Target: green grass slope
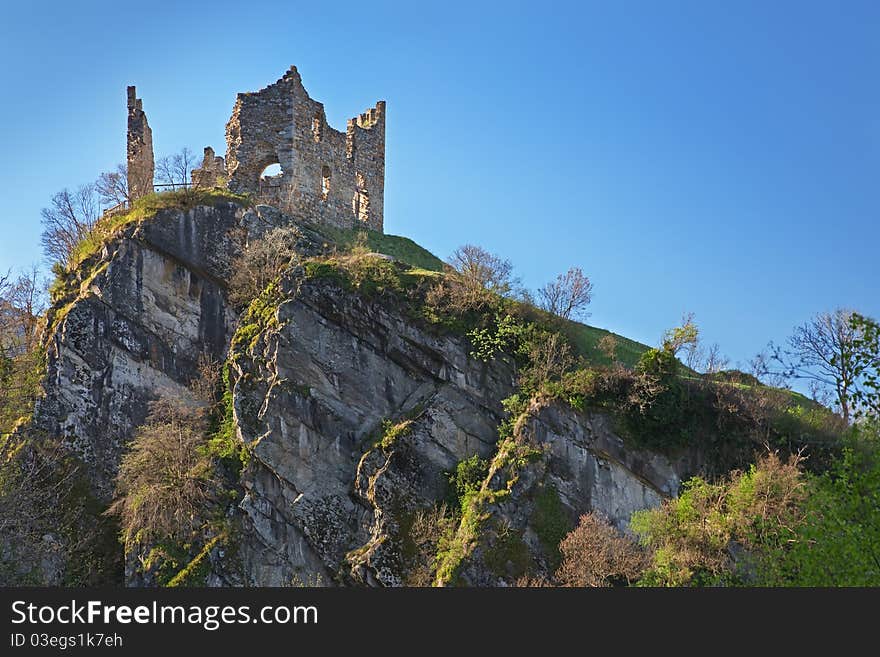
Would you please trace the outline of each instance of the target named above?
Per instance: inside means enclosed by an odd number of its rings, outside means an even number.
[[[359,234],[365,234],[368,248],[375,252],[390,256],[417,268],[438,272],[443,271],[444,263],[439,258],[410,239],[405,237],[380,233],[372,230],[342,229],[324,225],[315,225],[316,231],[325,236],[328,240],[336,243],[341,250],[353,245],[357,239]]]
[[[315,226],[316,230],[343,249],[355,243],[359,233],[365,233],[368,247],[373,251],[387,255],[420,269],[439,272],[443,270],[444,264],[442,260],[409,238],[381,233],[369,230],[343,229],[323,225]],[[640,356],[651,347],[606,330],[573,321],[565,321],[563,328],[564,332],[578,352],[591,363],[609,365],[611,360],[597,349],[597,344],[605,335],[612,335],[617,341],[616,359],[630,369],[635,366]]]
[[[579,354],[583,355],[591,364],[600,365],[611,365],[611,360],[596,347],[603,337],[610,335],[616,339],[616,360],[629,368],[634,368],[642,354],[647,351],[650,347],[610,331],[573,321],[566,321],[562,329]]]

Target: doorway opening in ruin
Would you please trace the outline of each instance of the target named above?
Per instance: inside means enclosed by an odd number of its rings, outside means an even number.
[[[260,197],[265,198],[271,198],[277,196],[281,188],[283,173],[280,163],[274,162],[264,167],[260,173],[259,182],[259,189]]]

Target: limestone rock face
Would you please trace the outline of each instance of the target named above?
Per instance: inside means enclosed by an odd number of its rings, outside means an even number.
[[[596,413],[581,413],[562,403],[537,400],[532,402],[526,418],[515,428],[519,439],[537,447],[542,456],[521,471],[509,497],[489,506],[485,530],[479,544],[459,573],[460,583],[475,586],[500,586],[512,584],[522,574],[505,561],[504,537],[516,537],[533,562],[530,567],[532,574],[552,575],[553,564],[540,537],[542,517],[548,511],[539,507],[539,496],[548,494],[557,506],[557,512],[573,528],[581,515],[593,511],[603,516],[621,531],[629,533],[628,523],[633,512],[658,506],[665,498],[677,495],[682,479],[693,474],[694,456],[686,454],[673,461],[665,456],[629,446],[615,433],[610,416]]]
[[[346,583],[392,586],[406,583],[401,526],[418,511],[443,502],[448,494],[448,474],[462,460],[475,455],[492,458],[503,413],[499,402],[515,390],[515,365],[502,358],[485,364],[469,355],[471,348],[465,337],[443,334],[410,318],[389,298],[366,299],[324,280],[302,280],[295,276],[286,282],[286,298],[277,309],[277,327],[264,333],[250,357],[236,358],[235,413],[241,439],[252,448],[251,463],[244,476],[242,550],[247,584],[279,586],[294,583]],[[546,486],[553,486],[572,526],[579,515],[597,509],[623,530],[633,511],[658,505],[664,497],[675,495],[687,462],[674,463],[659,455],[626,448],[606,416],[583,414],[558,404],[535,403],[519,432],[543,449],[543,456],[523,472],[508,501],[492,510],[491,526],[500,522],[522,536],[533,560],[546,572],[549,567],[534,528],[535,495]],[[463,570],[462,582],[480,585],[509,584],[516,580],[486,563],[486,547],[476,551]],[[408,418],[407,430],[390,444],[377,445],[383,419],[395,422]]]
[[[273,317],[233,348],[230,359],[235,430],[251,455],[240,481],[243,499],[230,513],[235,539],[210,553],[210,585],[332,584],[394,586],[411,583],[406,535],[413,518],[449,498],[448,476],[459,462],[476,454],[492,459],[504,413],[501,401],[516,391],[515,362],[502,355],[487,363],[472,357],[469,339],[416,318],[394,295],[364,295],[341,286],[334,278],[310,278],[298,267],[283,277]],[[97,497],[108,502],[122,451],[154,399],[165,396],[187,399],[201,353],[224,361],[239,320],[225,299],[231,264],[244,242],[292,220],[268,205],[248,210],[232,202],[184,210],[168,209],[125,229],[77,272],[74,299],[51,312],[45,393],[34,414],[35,427],[70,444],[85,463]],[[553,567],[541,536],[542,495],[552,488],[560,513],[572,527],[580,514],[597,509],[623,530],[632,511],[656,505],[678,491],[679,481],[696,470],[696,459],[674,461],[624,444],[605,415],[581,413],[561,404],[537,400],[515,429],[520,438],[540,448],[540,456],[523,469],[509,495],[487,508],[486,532],[459,568],[459,582],[474,585],[510,585],[518,578],[515,555],[529,559],[531,573],[549,573]],[[301,225],[303,256],[315,255],[327,247],[322,236]],[[385,441],[385,421],[406,427]],[[510,536],[516,537],[516,554],[510,551]]]
[[[121,451],[135,427],[144,420],[149,402],[163,395],[186,399],[190,394],[186,386],[195,375],[199,355],[204,353],[222,360],[236,319],[225,301],[225,282],[228,277],[230,260],[239,247],[230,231],[241,223],[245,210],[234,203],[212,207],[197,207],[190,210],[162,210],[152,219],[128,229],[81,269],[81,291],[49,336],[45,397],[40,400],[34,416],[35,426],[71,445],[87,465],[96,493],[105,501],[110,495]]]
[[[243,553],[250,585],[282,585],[298,581],[331,583],[346,563],[346,554],[367,545],[386,508],[363,489],[354,490],[358,475],[376,477],[362,461],[384,420],[416,416],[406,456],[396,458],[393,476],[398,507],[423,507],[446,494],[446,474],[461,460],[477,452],[487,458],[492,453],[502,409],[499,401],[514,390],[514,367],[504,360],[488,365],[469,357],[469,345],[463,337],[437,334],[408,319],[387,300],[369,301],[320,280],[287,284],[292,298],[277,309],[281,327],[263,338],[262,355],[242,364],[234,391],[235,407],[241,438],[252,447],[252,460],[243,480],[247,493],[241,507],[245,517]],[[397,583],[399,573],[389,572],[382,583]]]

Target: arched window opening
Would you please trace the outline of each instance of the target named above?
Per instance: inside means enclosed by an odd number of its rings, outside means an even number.
[[[276,162],[265,167],[261,173],[260,176],[261,181],[265,179],[273,179],[281,176],[283,172],[280,163]]]
[[[322,184],[321,188],[322,198],[325,201],[328,197],[330,189],[330,185],[331,171],[329,166],[323,164],[322,169]]]

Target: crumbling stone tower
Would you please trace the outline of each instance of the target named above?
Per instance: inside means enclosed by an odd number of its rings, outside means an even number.
[[[130,200],[134,200],[154,191],[154,157],[152,139],[152,132],[143,109],[142,100],[136,97],[136,86],[127,86],[128,117],[127,138],[127,180]]]
[[[349,121],[345,134],[327,125],[323,104],[312,100],[304,88],[296,67],[292,66],[280,80],[257,92],[238,94],[231,117],[226,127],[227,152],[225,161],[229,190],[240,193],[247,192],[300,218],[347,228],[358,225],[383,231],[385,153],[385,101],[380,101],[372,108]],[[281,174],[263,177],[263,172],[273,164],[280,164]]]

